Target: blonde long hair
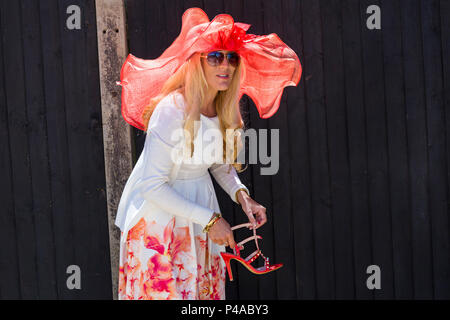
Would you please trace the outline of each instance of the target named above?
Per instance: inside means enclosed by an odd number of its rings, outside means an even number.
[[[200,106],[204,104],[208,85],[203,70],[200,59],[200,53],[195,53],[165,82],[159,95],[150,100],[143,112],[142,117],[145,128],[144,131],[147,132],[148,124],[152,114],[158,103],[166,96],[174,91],[178,91],[183,95],[186,102],[186,106],[187,114],[185,119],[184,130],[190,134],[186,134],[186,146],[191,152],[192,157],[194,150],[194,120],[200,121]],[[239,129],[244,129],[244,124],[241,114],[238,100],[239,96],[239,87],[242,74],[245,70],[242,61],[236,68],[228,90],[219,91],[214,99],[214,103],[219,120],[221,133],[223,138],[223,160],[226,164],[227,155],[232,161],[231,165],[239,172],[243,171],[248,167],[242,168],[242,164],[236,162],[237,156],[242,148],[242,146]],[[226,129],[232,129],[233,134],[228,136],[228,144],[227,142]]]

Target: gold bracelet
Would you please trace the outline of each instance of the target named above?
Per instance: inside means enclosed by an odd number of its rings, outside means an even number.
[[[204,227],[203,232],[205,233],[209,232],[210,228],[221,218],[221,214],[219,213],[214,212],[214,214],[213,216],[206,226]]]
[[[242,190],[246,192],[248,196],[249,194],[247,190],[248,189],[243,188],[238,189],[235,193],[235,197],[238,204],[241,205],[241,203],[239,201],[238,196],[237,198],[238,193]]]

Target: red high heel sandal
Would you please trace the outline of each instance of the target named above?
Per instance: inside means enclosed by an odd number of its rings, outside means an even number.
[[[264,256],[259,248],[258,239],[262,239],[262,237],[256,234],[256,228],[253,228],[253,236],[249,237],[242,241],[236,244],[236,245],[233,249],[234,254],[229,253],[225,252],[220,252],[221,255],[226,265],[230,281],[233,281],[232,270],[231,271],[230,261],[234,259],[238,261],[246,267],[251,272],[258,275],[265,274],[269,272],[274,271],[282,267],[283,263],[271,265],[269,263],[269,258]],[[243,244],[253,239],[255,240],[257,250],[252,253],[245,259],[240,256],[240,251],[244,249]],[[256,268],[251,265],[260,255],[264,260],[264,266]],[[250,227],[253,225],[250,223],[245,223],[243,224],[237,225],[231,228],[233,230],[244,227]]]

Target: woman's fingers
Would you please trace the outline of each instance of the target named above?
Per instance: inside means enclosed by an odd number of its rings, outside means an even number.
[[[249,221],[252,225],[253,226],[248,229],[258,228],[267,222],[266,209],[266,208],[252,199],[250,198],[249,200],[242,205],[242,208],[249,220]]]
[[[257,223],[257,222],[252,212],[247,213],[246,211],[246,214],[248,218],[250,223],[252,224],[253,228],[256,227]],[[249,229],[252,229],[252,227],[249,227]]]
[[[236,244],[233,238],[231,237],[226,237],[228,238],[218,239],[212,239],[211,237],[211,240],[215,243],[219,245],[230,246],[232,249]]]
[[[263,225],[267,222],[267,217],[265,212],[265,208],[261,209],[259,209],[254,215],[253,213],[247,214],[249,221],[253,226],[254,227],[258,228]],[[252,229],[252,227],[249,227],[249,229]]]
[[[227,244],[230,248],[234,248],[236,245],[233,235],[233,234],[231,231],[228,236],[226,243],[227,242],[226,246]]]
[[[209,232],[209,236],[211,240],[215,243],[219,245],[222,245],[234,247],[235,245],[234,236],[233,238],[233,233],[229,224],[222,218],[221,218],[212,226]]]
[[[259,227],[266,223],[267,221],[267,217],[265,211],[265,210],[258,213],[256,218],[258,223],[258,227]]]

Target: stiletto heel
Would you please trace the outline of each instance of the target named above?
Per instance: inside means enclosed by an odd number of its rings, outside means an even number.
[[[221,255],[225,262],[226,266],[230,281],[233,281],[232,270],[230,264],[231,257],[226,255],[226,253],[222,252],[221,251]]]
[[[282,267],[283,263],[271,265],[269,263],[269,258],[264,256],[261,251],[258,244],[258,239],[262,239],[262,237],[256,234],[256,228],[253,228],[253,236],[249,237],[238,243],[236,245],[233,249],[233,254],[225,252],[220,252],[221,255],[226,265],[230,281],[233,281],[233,278],[230,263],[233,259],[239,262],[247,268],[251,272],[258,275],[265,274],[269,272],[274,271]],[[244,249],[243,244],[251,240],[255,240],[257,250],[252,253],[247,257],[245,259],[240,256],[240,251]],[[264,260],[264,266],[256,268],[251,265],[260,255]],[[250,227],[252,223],[245,223],[244,224],[236,225],[230,229],[233,230],[244,227]]]

